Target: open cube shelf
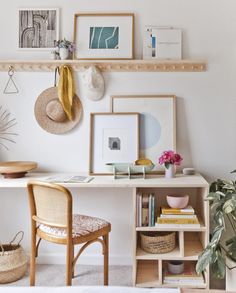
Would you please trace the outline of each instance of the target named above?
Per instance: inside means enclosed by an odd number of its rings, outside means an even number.
[[[207,245],[209,241],[209,207],[208,203],[205,199],[207,195],[209,186],[207,182],[199,175],[197,175],[199,179],[199,183],[195,175],[192,184],[190,178],[187,186],[185,183],[181,184],[181,177],[172,181],[168,179],[168,184],[160,184],[160,186],[150,187],[134,188],[134,221],[135,225],[134,230],[134,263],[133,284],[140,287],[173,287],[196,288],[209,288],[209,269],[205,272],[204,277],[205,282],[200,284],[192,283],[188,284],[177,284],[179,285],[164,283],[163,280],[163,271],[168,261],[175,260],[180,260],[186,262],[192,262],[196,263],[199,255]],[[194,209],[200,223],[200,228],[193,228],[184,226],[172,227],[161,227],[160,225],[151,227],[147,226],[143,227],[137,226],[137,208],[136,199],[138,193],[148,194],[153,193],[155,197],[155,222],[161,206],[167,206],[166,195],[176,194],[180,195],[187,194],[189,195],[189,203]],[[153,254],[145,251],[141,248],[140,233],[145,232],[171,231],[176,231],[176,247],[168,253],[160,254]]]

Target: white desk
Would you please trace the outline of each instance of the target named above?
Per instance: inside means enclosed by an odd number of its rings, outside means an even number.
[[[72,187],[77,188],[128,188],[148,187],[152,188],[157,187],[197,187],[207,187],[208,185],[207,181],[199,174],[189,176],[178,174],[176,178],[168,179],[164,178],[163,175],[150,176],[145,179],[139,178],[133,179],[121,178],[117,179],[113,179],[113,176],[97,176],[92,179],[89,183],[60,183],[64,186],[70,188]],[[30,172],[25,177],[17,179],[6,179],[2,177],[0,180],[0,188],[23,188],[27,186],[27,182],[31,180],[43,180],[50,176],[57,175],[64,176],[73,175],[77,175],[74,173],[42,173]]]

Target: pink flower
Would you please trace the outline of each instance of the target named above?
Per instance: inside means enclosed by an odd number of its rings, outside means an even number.
[[[171,164],[176,165],[180,165],[182,160],[184,159],[178,154],[171,150],[168,151],[164,151],[159,159],[159,164],[164,164],[166,167],[170,165]]]

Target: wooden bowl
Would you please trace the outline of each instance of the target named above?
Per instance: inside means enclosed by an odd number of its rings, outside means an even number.
[[[11,161],[7,162],[4,162],[0,163],[0,172],[4,177],[5,178],[19,178],[24,177],[27,172],[36,168],[37,168],[37,164],[36,162],[26,161]]]

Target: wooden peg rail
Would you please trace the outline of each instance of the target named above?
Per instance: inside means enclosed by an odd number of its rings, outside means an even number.
[[[79,71],[83,71],[90,67],[88,66],[94,65],[98,67],[101,71],[106,72],[201,72],[206,71],[206,62],[202,61],[180,60],[0,60],[0,71],[8,71],[11,65],[15,71],[23,72],[24,71],[29,72],[50,71],[54,71],[56,66],[67,64],[71,66],[74,70]]]

